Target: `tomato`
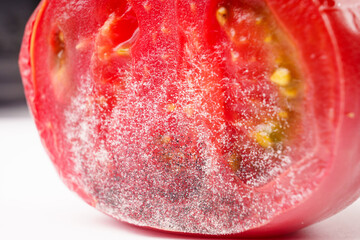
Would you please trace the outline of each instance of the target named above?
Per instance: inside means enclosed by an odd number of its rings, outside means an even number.
[[[141,0],[51,0],[43,0],[29,21],[25,33],[19,61],[27,99],[41,137],[50,157],[66,185],[92,206],[117,219],[141,226],[192,234],[258,236],[281,234],[296,230],[335,214],[355,200],[360,195],[360,123],[358,119],[360,114],[360,5],[359,1],[332,0],[196,0],[167,1]]]

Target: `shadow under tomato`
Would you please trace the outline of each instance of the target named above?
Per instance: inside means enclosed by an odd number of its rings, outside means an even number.
[[[120,229],[127,232],[148,237],[160,239],[184,239],[188,240],[215,239],[224,239],[228,240],[235,239],[257,239],[255,238],[244,238],[229,236],[197,236],[180,233],[174,233],[166,231],[145,227],[141,227],[131,224],[124,222],[118,221],[110,217],[108,217],[103,219],[102,223],[112,227]],[[262,238],[260,239],[275,240],[308,240],[312,239],[310,234],[303,230],[302,230],[286,235],[267,238]]]

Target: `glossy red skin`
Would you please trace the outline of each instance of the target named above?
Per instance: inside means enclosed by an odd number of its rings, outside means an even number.
[[[119,219],[141,225],[173,231],[201,234],[238,234],[242,236],[254,236],[282,234],[296,230],[335,214],[355,200],[360,194],[360,151],[359,147],[360,133],[360,123],[358,119],[360,108],[360,72],[360,50],[358,44],[360,40],[360,4],[355,1],[292,1],[267,0],[271,13],[276,17],[293,41],[298,51],[306,73],[309,88],[305,102],[308,118],[312,120],[312,132],[316,134],[312,158],[298,162],[271,182],[254,190],[254,194],[270,192],[268,196],[272,196],[274,190],[286,189],[289,196],[285,196],[286,201],[290,201],[291,195],[301,193],[300,189],[293,189],[296,185],[310,192],[297,201],[280,206],[263,197],[257,197],[254,201],[270,205],[269,209],[259,208],[263,213],[275,211],[273,215],[266,219],[250,215],[247,225],[240,221],[233,221],[240,225],[232,228],[224,223],[223,227],[212,226],[209,219],[202,219],[200,214],[185,220],[196,226],[205,221],[209,226],[199,230],[173,227],[167,228],[155,221],[151,221],[151,212],[142,216],[136,213],[115,216],[105,209],[97,206],[97,201],[79,180],[87,178],[74,170],[70,148],[64,129],[62,113],[70,101],[67,97],[59,99],[50,90],[52,86],[49,79],[49,69],[41,67],[47,60],[31,59],[31,39],[37,39],[36,51],[47,53],[47,38],[32,37],[34,25],[41,23],[44,9],[47,2],[42,3],[28,23],[19,60],[27,98],[41,136],[51,158],[57,168],[65,183],[88,203]],[[217,4],[211,1],[196,1],[203,9],[195,16],[186,15],[187,11],[180,9],[185,6],[185,2],[178,3],[180,26],[185,27],[195,21],[208,18],[207,11]],[[163,15],[156,11],[152,16],[152,21],[139,21],[140,33],[146,35],[142,29],[152,29],[154,24],[175,8],[172,2],[162,2]],[[75,32],[83,30],[80,26],[92,26],[95,22],[88,19],[97,15],[93,12],[81,19],[75,18],[66,31],[76,36]],[[69,67],[79,70],[79,75],[72,76],[72,81],[77,82],[80,75],[90,64],[90,59],[84,54],[78,56],[78,62]],[[146,43],[144,38],[144,42],[138,41],[131,54],[136,57],[149,50],[156,52],[157,48]],[[211,175],[207,180],[210,185],[224,195],[230,194],[218,180],[216,175]],[[180,39],[164,38],[161,42],[176,54],[181,51],[180,46],[175,44]],[[143,191],[151,192],[152,188],[148,183],[149,179],[140,180],[144,185],[135,185]],[[227,216],[235,209],[230,206],[223,212],[214,206],[213,211]],[[221,173],[225,181],[235,185],[233,178],[227,172]],[[219,115],[219,110],[207,104],[207,111],[213,115]],[[141,2],[131,1],[137,14],[141,15],[140,10]],[[63,5],[63,1],[51,1],[55,9]],[[44,27],[37,27],[35,34],[41,35],[41,31],[49,31]],[[190,150],[197,147],[185,141],[179,144],[187,145]],[[176,26],[176,19],[169,18],[169,26]],[[172,204],[160,206],[172,212]],[[201,26],[201,21],[197,26],[200,33],[207,27]],[[80,4],[69,8],[77,10],[83,8]],[[210,124],[215,132],[221,127]],[[104,22],[107,16],[103,16],[96,20]],[[120,104],[111,100],[107,104]],[[71,92],[72,86],[63,90]],[[108,93],[113,90],[99,89]],[[185,200],[180,204],[190,204]],[[125,186],[133,184],[122,182]],[[172,186],[165,184],[164,189]],[[176,64],[176,59],[169,58]],[[210,219],[215,215],[208,214]],[[174,129],[178,127],[175,122]]]

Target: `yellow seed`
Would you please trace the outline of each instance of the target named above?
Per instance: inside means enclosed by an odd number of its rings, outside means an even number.
[[[292,87],[293,88],[280,88],[280,91],[282,95],[288,98],[293,99],[291,98],[296,98],[298,94],[298,93],[297,89]]]
[[[103,95],[99,97],[96,99],[96,100],[99,105],[103,107],[106,107],[107,105],[107,100],[105,96]]]
[[[348,117],[352,119],[356,118],[355,117],[355,113],[353,112],[351,112],[347,114],[347,118]]]
[[[162,54],[161,57],[163,60],[167,60],[170,56],[169,54]]]
[[[185,107],[184,110],[185,113],[187,117],[192,117],[193,113],[194,115],[194,110],[192,106],[189,105]]]
[[[168,135],[163,135],[161,138],[161,142],[165,144],[169,143],[171,141],[171,137]]]
[[[239,57],[239,53],[235,51],[231,51],[231,58],[233,62],[236,62],[237,61]]]
[[[62,31],[61,30],[58,34],[59,41],[60,40],[63,44],[64,40],[64,35]]]
[[[123,55],[121,56],[128,55],[129,55],[129,48],[120,48],[116,50],[116,53],[119,55]]]
[[[288,112],[284,111],[282,111],[278,113],[278,116],[283,119],[287,119],[288,117]]]
[[[271,75],[270,80],[274,83],[278,85],[283,87],[288,85],[289,84],[291,80],[291,76],[290,71],[286,68],[281,67],[277,69],[276,69],[274,73]]]
[[[264,39],[265,44],[266,43],[268,43],[272,42],[272,36],[270,35],[268,36]]]
[[[143,4],[145,10],[148,12],[151,10],[151,4],[150,6],[148,2],[147,2]]]
[[[228,160],[229,165],[231,169],[235,172],[235,171],[239,170],[240,166],[240,157],[236,154],[232,154]]]
[[[168,112],[172,112],[176,109],[176,105],[173,103],[169,104],[166,106],[167,113]]]
[[[262,23],[263,17],[258,17],[255,19],[255,23],[258,25]]]
[[[190,3],[190,8],[192,12],[195,12],[196,11],[196,7],[195,3],[191,2],[193,3]]]
[[[169,33],[169,29],[162,25],[161,27],[161,31],[165,34]]]
[[[80,42],[75,46],[76,50],[80,50],[84,48],[84,46],[85,46],[83,42]]]
[[[83,50],[90,45],[90,41],[87,39],[82,39],[84,40],[80,40],[75,47],[77,51],[78,50]]]
[[[51,123],[50,121],[46,123],[45,126],[50,129],[54,128],[53,127],[52,122]]]
[[[262,131],[258,132],[256,132],[255,135],[255,139],[257,143],[261,146],[265,148],[267,148],[271,147],[272,143],[273,143],[271,137],[270,138],[269,133]]]
[[[216,15],[217,20],[221,26],[224,26],[227,20],[228,14],[227,9],[225,7],[221,7],[217,10]]]

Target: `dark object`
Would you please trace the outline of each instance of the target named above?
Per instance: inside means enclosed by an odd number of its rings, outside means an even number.
[[[38,0],[15,0],[11,1],[1,1],[0,4],[0,105],[11,103],[24,101],[24,95],[17,62],[18,60],[18,56],[24,30],[27,20],[39,2]]]

